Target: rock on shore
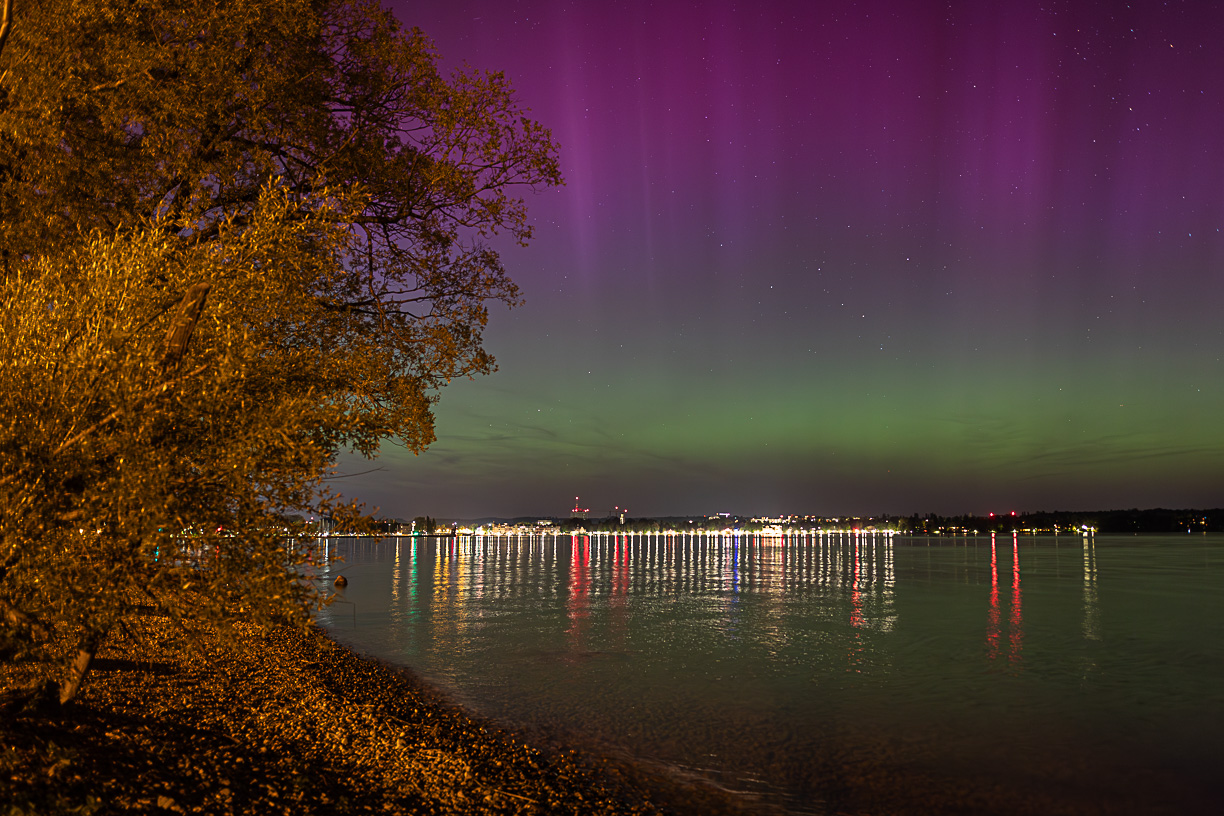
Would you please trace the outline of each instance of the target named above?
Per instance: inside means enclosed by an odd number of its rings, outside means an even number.
[[[206,630],[195,631],[190,642],[165,620],[145,618],[135,623],[100,656],[79,698],[62,711],[6,717],[0,724],[0,802],[14,807],[13,812],[270,814],[409,813],[572,813],[577,814],[738,813],[737,806],[719,790],[662,778],[641,769],[572,751],[537,746],[453,706],[408,673],[356,656],[317,631],[241,629],[238,647],[225,647]],[[0,668],[0,688],[22,680],[18,666]]]

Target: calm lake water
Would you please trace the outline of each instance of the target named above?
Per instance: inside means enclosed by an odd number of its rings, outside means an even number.
[[[763,811],[805,813],[1224,813],[1224,538],[1212,536],[910,538],[846,534],[787,538],[639,535],[625,536],[332,539],[328,546],[350,584],[318,619],[336,639],[362,652],[409,667],[471,709],[513,726],[712,779]]]

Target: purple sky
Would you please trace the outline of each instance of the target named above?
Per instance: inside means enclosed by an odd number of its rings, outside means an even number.
[[[567,187],[529,198],[537,240],[502,256],[529,303],[494,315],[487,339],[503,370],[491,377],[450,386],[437,407],[439,441],[421,457],[387,450],[373,473],[341,481],[342,490],[397,516],[559,515],[578,493],[594,511],[627,505],[632,514],[965,512],[1224,505],[1224,365],[1224,160],[1224,3],[1090,2],[495,3],[454,1],[393,4],[401,20],[430,34],[447,64],[505,70],[523,101],[560,142]]]

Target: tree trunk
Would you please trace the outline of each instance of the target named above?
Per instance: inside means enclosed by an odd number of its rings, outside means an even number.
[[[208,293],[211,287],[206,283],[196,283],[189,287],[182,299],[177,313],[167,333],[163,345],[162,369],[168,376],[173,375],[185,353],[203,308]]]
[[[104,642],[106,636],[105,632],[100,633],[90,632],[85,635],[80,644],[77,655],[69,669],[68,675],[60,685],[59,701],[62,706],[66,704],[75,698],[90,667],[96,653]]]
[[[0,20],[0,52],[2,52],[6,43],[11,30],[13,7],[13,0],[4,0],[3,4],[2,17]]]
[[[180,302],[179,308],[163,342],[163,354],[161,363],[164,374],[168,377],[173,375],[185,353],[203,308],[210,286],[206,283],[198,283],[190,286]],[[68,675],[60,685],[59,701],[62,706],[73,700],[78,693],[91,665],[93,658],[107,636],[108,630],[100,632],[87,632],[79,646],[78,652],[69,669]]]

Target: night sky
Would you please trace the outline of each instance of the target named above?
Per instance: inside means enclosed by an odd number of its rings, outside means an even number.
[[[445,64],[505,70],[522,101],[559,141],[567,187],[528,196],[537,237],[527,250],[506,246],[502,257],[528,301],[514,311],[495,306],[486,338],[501,371],[445,388],[437,408],[437,442],[421,456],[390,448],[373,464],[345,458],[342,471],[379,470],[332,483],[386,516],[566,516],[576,494],[595,516],[622,505],[634,516],[730,513],[896,514],[1224,506],[1224,5],[1210,2],[552,2],[400,1],[396,14],[433,37]]]

